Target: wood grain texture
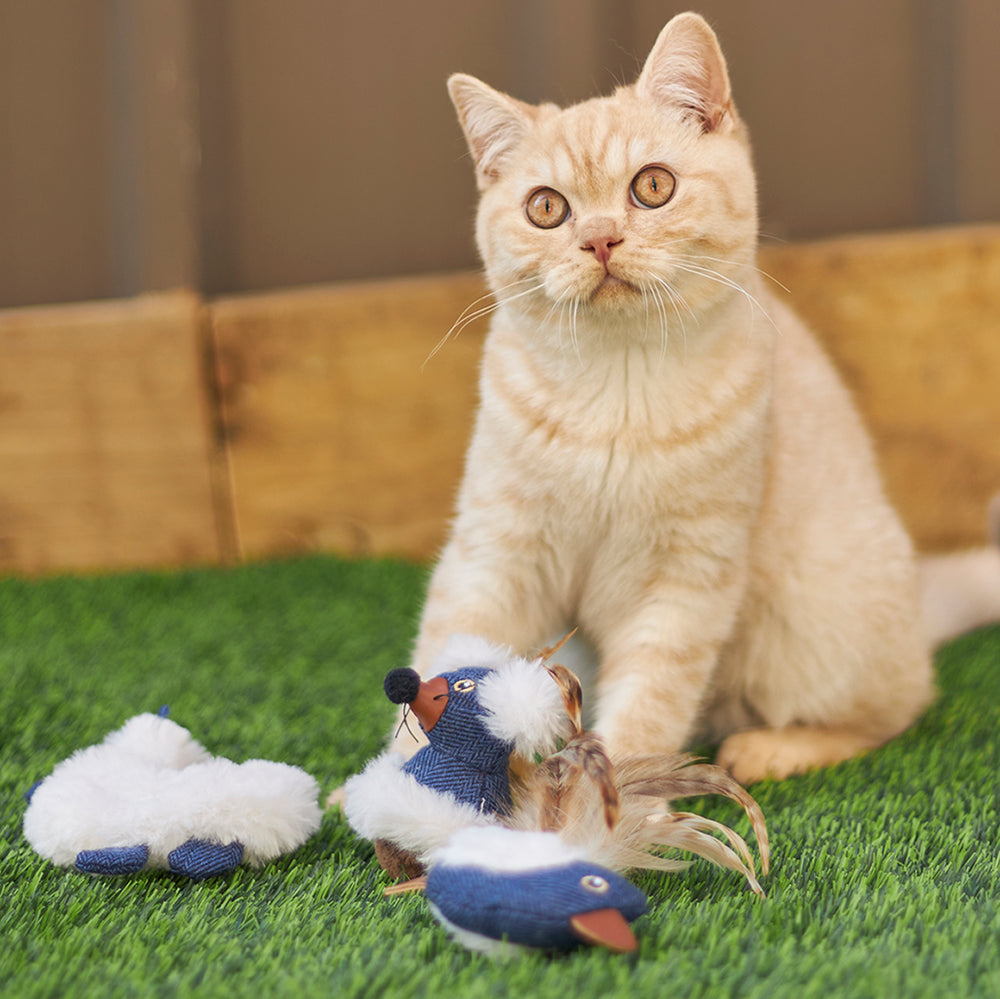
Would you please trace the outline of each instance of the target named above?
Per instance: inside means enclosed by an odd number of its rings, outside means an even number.
[[[212,309],[223,426],[229,446],[235,518],[242,554],[254,557],[313,550],[332,550],[353,555],[385,553],[421,558],[431,555],[443,538],[470,431],[476,396],[476,374],[484,325],[471,326],[428,362],[427,357],[465,307],[484,293],[481,280],[473,275],[369,283],[216,301]]]
[[[889,494],[922,549],[943,550],[983,542],[987,502],[1000,488],[1000,225],[851,237],[769,249],[762,254],[761,267],[787,287],[792,304],[817,332],[852,389],[874,435]]]
[[[0,311],[0,571],[37,572],[219,561],[223,554],[210,468],[210,438],[202,352],[202,306],[193,295],[171,294],[120,302]]]

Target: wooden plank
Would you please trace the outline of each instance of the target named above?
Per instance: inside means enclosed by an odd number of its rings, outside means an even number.
[[[851,387],[875,436],[889,493],[920,546],[932,551],[979,543],[985,538],[985,510],[990,497],[1000,489],[1000,225],[853,237],[767,249],[760,265],[789,289],[794,306],[818,332]]]
[[[334,550],[355,555],[386,553],[421,558],[431,555],[444,536],[475,406],[477,365],[485,326],[471,325],[428,362],[427,357],[465,307],[484,293],[480,279],[472,274],[382,282],[220,300],[211,309],[225,434],[229,442],[235,520],[241,549],[247,557],[311,550]]]
[[[0,571],[37,572],[141,566],[217,560],[224,555],[210,468],[211,445],[203,357],[203,309],[196,296],[180,293],[118,302],[0,311]]]
[[[108,39],[105,17],[97,4],[75,0],[53,0],[44,4],[0,2],[0,170],[0,307],[72,301],[108,295],[112,282],[109,219],[113,194],[108,168],[109,123],[104,112]]]

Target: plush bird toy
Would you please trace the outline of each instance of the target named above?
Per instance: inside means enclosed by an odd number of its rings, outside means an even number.
[[[569,950],[582,944],[598,945],[620,953],[634,950],[638,944],[629,924],[647,910],[646,896],[627,879],[592,862],[582,850],[570,848],[557,834],[482,827],[460,830],[434,856],[423,890],[434,914],[455,939],[472,949],[495,955],[511,947]]]
[[[362,773],[344,783],[344,815],[358,834],[375,842],[380,861],[395,876],[421,873],[432,851],[444,845],[453,831],[464,827],[497,824],[512,808],[509,771],[512,754],[530,760],[537,754],[547,754],[572,731],[561,688],[541,657],[527,660],[482,639],[462,635],[451,638],[437,663],[439,674],[425,682],[411,669],[396,669],[387,675],[384,686],[389,700],[402,705],[418,720],[428,742],[408,760],[399,752],[388,751],[371,761]]]
[[[258,866],[299,847],[319,828],[321,818],[316,780],[297,767],[257,759],[240,764],[210,755],[185,729],[167,718],[165,708],[158,714],[138,714],[99,744],[76,752],[29,792],[24,822],[24,835],[38,854],[60,866],[72,866],[85,874],[130,875],[147,868],[160,868],[198,880],[231,871],[242,863]]]

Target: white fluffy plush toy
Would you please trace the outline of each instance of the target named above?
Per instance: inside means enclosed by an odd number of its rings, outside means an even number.
[[[299,847],[320,827],[317,781],[297,767],[256,759],[241,764],[211,755],[181,726],[168,719],[163,708],[159,714],[138,714],[99,744],[76,752],[29,792],[23,832],[35,851],[59,866],[73,866],[84,873],[112,875],[133,874],[146,868],[163,869],[198,880],[228,872],[242,863],[258,866]]]

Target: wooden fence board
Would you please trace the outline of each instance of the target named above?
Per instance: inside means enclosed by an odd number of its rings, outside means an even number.
[[[333,287],[217,301],[212,311],[224,429],[228,439],[236,526],[242,552],[249,557],[310,550],[334,550],[355,555],[386,553],[422,558],[431,554],[442,539],[450,512],[476,398],[476,374],[483,324],[471,326],[428,362],[427,357],[466,305],[484,293],[480,279],[470,274]]]
[[[119,302],[0,311],[0,571],[36,572],[218,561],[223,554],[210,467],[210,438],[203,364],[202,307],[193,295],[172,293]]]
[[[922,549],[941,550],[983,542],[988,499],[1000,489],[1000,225],[850,237],[771,249],[762,255],[761,266],[788,287],[793,305],[817,331],[851,387],[875,435],[888,492]]]

